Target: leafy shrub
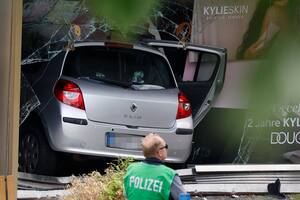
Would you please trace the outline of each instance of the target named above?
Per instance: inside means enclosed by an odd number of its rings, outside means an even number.
[[[134,159],[128,158],[126,159],[119,159],[116,164],[110,163],[109,167],[105,171],[104,175],[101,175],[99,171],[94,171],[91,173],[77,177],[74,177],[71,184],[68,188],[71,194],[63,197],[63,200],[125,200],[123,193],[123,178],[126,172],[128,165],[133,162]]]

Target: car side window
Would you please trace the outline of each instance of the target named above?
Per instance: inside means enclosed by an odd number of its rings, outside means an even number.
[[[182,80],[183,82],[188,81],[196,81],[194,82],[203,81],[210,81],[212,78],[215,70],[219,61],[217,60],[219,59],[217,55],[208,53],[201,53],[197,52],[189,51],[186,60],[184,70],[183,78]]]

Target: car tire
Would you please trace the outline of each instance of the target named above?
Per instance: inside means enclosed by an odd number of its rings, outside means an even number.
[[[26,125],[22,126],[20,130],[19,149],[19,171],[36,174],[49,175],[55,175],[57,170],[57,166],[58,160],[57,153],[51,149],[45,137],[43,130],[39,127],[34,124]]]

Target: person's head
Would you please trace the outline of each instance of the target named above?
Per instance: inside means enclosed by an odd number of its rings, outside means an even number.
[[[142,147],[143,153],[146,158],[153,157],[155,157],[161,160],[162,160],[166,159],[167,155],[167,150],[168,146],[164,139],[157,134],[153,133],[149,133],[142,141]]]

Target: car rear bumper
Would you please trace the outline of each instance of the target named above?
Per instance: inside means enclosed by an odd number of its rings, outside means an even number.
[[[191,150],[192,137],[193,137],[191,126],[186,126],[186,124],[192,124],[192,118],[180,119],[182,120],[176,122],[174,126],[170,129],[146,128],[133,128],[121,125],[109,124],[91,121],[87,119],[84,111],[77,109],[78,111],[74,113],[74,108],[72,108],[72,115],[68,114],[68,108],[64,108],[64,116],[59,115],[60,112],[55,111],[55,109],[48,109],[47,115],[43,115],[47,117],[47,134],[50,146],[56,151],[63,152],[105,157],[132,157],[136,159],[143,159],[144,157],[141,150],[134,150],[126,148],[112,148],[107,146],[107,133],[125,134],[135,136],[144,136],[151,132],[155,132],[165,139],[169,146],[167,162],[174,163],[182,163],[186,161],[190,154]],[[188,134],[175,134],[179,132],[182,133],[190,133]]]

